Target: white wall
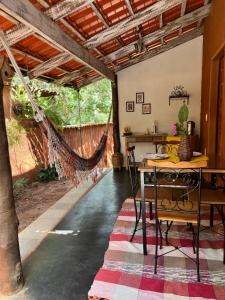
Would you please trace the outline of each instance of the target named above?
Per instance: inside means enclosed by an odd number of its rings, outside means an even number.
[[[168,101],[170,93],[176,85],[183,85],[190,95],[189,110],[189,120],[193,120],[196,124],[196,133],[199,134],[200,118],[201,88],[202,66],[202,36],[166,52],[147,60],[123,70],[118,73],[119,110],[120,131],[122,148],[124,154],[124,139],[122,136],[123,128],[130,125],[132,132],[145,132],[147,128],[152,131],[153,120],[157,120],[159,124],[159,132],[171,133],[171,123],[178,121],[178,111],[183,101],[173,101],[170,106]],[[147,115],[142,115],[142,104],[136,104],[136,92],[144,92],[145,99],[145,103],[151,103],[152,109],[152,113]],[[136,154],[139,160],[142,152],[149,152],[153,149],[148,144],[136,144]],[[135,101],[135,112],[126,112],[126,101]]]

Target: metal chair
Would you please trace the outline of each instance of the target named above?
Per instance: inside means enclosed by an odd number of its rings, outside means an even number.
[[[223,235],[224,239],[223,256],[223,264],[225,264],[225,216],[224,212],[225,200],[225,194],[224,192],[220,190],[206,189],[202,189],[202,205],[204,206],[209,205],[209,206],[213,205],[214,208],[215,206],[221,219],[224,231]]]
[[[138,229],[138,225],[141,217],[141,194],[139,176],[138,170],[137,163],[135,159],[135,153],[134,155],[135,146],[134,146],[127,148],[127,158],[129,175],[130,179],[131,191],[131,197],[132,197],[134,201],[135,213],[136,220],[135,221],[135,225],[132,236],[131,235],[130,241],[132,241],[134,236]],[[154,219],[153,218],[152,208],[152,204],[154,201],[154,191],[152,188],[148,188],[145,192],[145,201],[149,203],[149,212],[150,220]],[[139,210],[138,208],[139,205]]]
[[[155,201],[156,234],[155,251],[155,263],[154,272],[157,273],[157,268],[158,258],[172,251],[179,250],[186,256],[193,260],[190,256],[181,249],[182,248],[172,244],[169,240],[168,235],[170,229],[174,222],[179,222],[188,224],[192,230],[192,242],[193,252],[197,255],[195,260],[197,271],[197,280],[200,281],[199,262],[199,238],[201,198],[201,169],[171,168],[164,168],[154,167],[154,179]],[[165,232],[165,238],[167,245],[173,246],[175,248],[165,253],[158,255],[159,240],[160,236],[160,248],[162,248],[163,235],[162,228],[162,222],[167,220],[167,224]],[[166,198],[157,197],[161,189],[165,189],[169,191]]]

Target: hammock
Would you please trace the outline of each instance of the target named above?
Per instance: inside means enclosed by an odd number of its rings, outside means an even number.
[[[48,145],[48,156],[50,166],[55,165],[57,173],[59,178],[66,177],[72,179],[77,186],[81,181],[90,177],[94,180],[97,178],[97,167],[101,160],[103,156],[107,144],[107,140],[109,127],[109,123],[111,114],[112,106],[111,107],[106,127],[98,145],[95,151],[92,156],[88,158],[84,158],[79,155],[73,151],[71,147],[67,144],[63,138],[56,129],[51,122],[45,115],[42,109],[38,105],[17,64],[6,39],[3,32],[1,30],[0,35],[0,39],[16,72],[20,78],[20,79],[23,84],[26,91],[32,107],[35,119],[39,125],[44,137],[47,141]]]

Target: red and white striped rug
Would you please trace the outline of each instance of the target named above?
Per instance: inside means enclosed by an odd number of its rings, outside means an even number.
[[[133,242],[129,242],[130,237],[133,229],[135,217],[133,203],[132,199],[127,199],[124,203],[118,217],[111,235],[108,249],[105,254],[103,267],[98,271],[89,293],[89,297],[97,296],[100,298],[112,300],[124,300],[175,299],[225,299],[225,267],[222,262],[223,258],[223,237],[220,233],[213,232],[209,229],[205,230],[200,233],[200,265],[201,283],[197,283],[196,274],[196,265],[179,251],[171,252],[158,259],[158,274],[154,275],[155,228],[154,223],[147,230],[148,256],[142,255],[142,230],[138,231],[134,237]],[[169,241],[183,246],[182,250],[194,257],[191,243],[192,239],[192,234],[189,228],[184,225],[175,224],[169,231]],[[202,214],[202,225],[209,225],[208,214]],[[159,251],[166,252],[172,248],[164,244],[163,249]],[[217,225],[217,232],[223,233],[222,225]]]

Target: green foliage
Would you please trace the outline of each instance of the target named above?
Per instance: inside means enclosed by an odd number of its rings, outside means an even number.
[[[180,109],[178,114],[178,118],[181,125],[182,126],[184,125],[184,121],[185,123],[188,119],[189,111],[187,106],[184,101],[183,104]]]
[[[70,125],[90,124],[107,122],[108,115],[110,108],[112,99],[111,92],[111,85],[110,81],[105,79],[89,85],[81,89],[79,93],[72,88],[58,86],[52,83],[48,83],[38,80],[30,80],[26,79],[38,103],[43,109],[46,115],[59,127]],[[21,114],[17,115],[19,119],[24,118],[32,118],[33,114],[30,102],[22,85],[18,77],[15,76],[12,85],[13,85],[12,94],[14,100],[15,106],[21,106]],[[42,90],[52,92],[53,96],[43,97]],[[81,116],[78,115],[80,111]],[[78,108],[80,103],[80,109]]]
[[[13,185],[13,189],[19,189],[24,187],[28,184],[29,180],[27,178],[21,177],[23,178],[19,178],[18,181],[17,179]]]
[[[12,146],[18,144],[20,141],[21,136],[25,131],[23,127],[19,124],[17,120],[14,119],[10,120],[6,119],[6,127],[8,142],[10,146]]]
[[[46,168],[41,168],[38,173],[38,179],[41,181],[48,181],[55,180],[57,178],[57,174],[55,166],[49,166]]]
[[[186,104],[185,103],[184,101],[183,104],[180,109],[178,113],[178,115],[179,123],[176,123],[176,130],[179,135],[186,135],[187,133],[187,129],[185,127],[185,123],[187,122],[189,113],[189,110]]]

